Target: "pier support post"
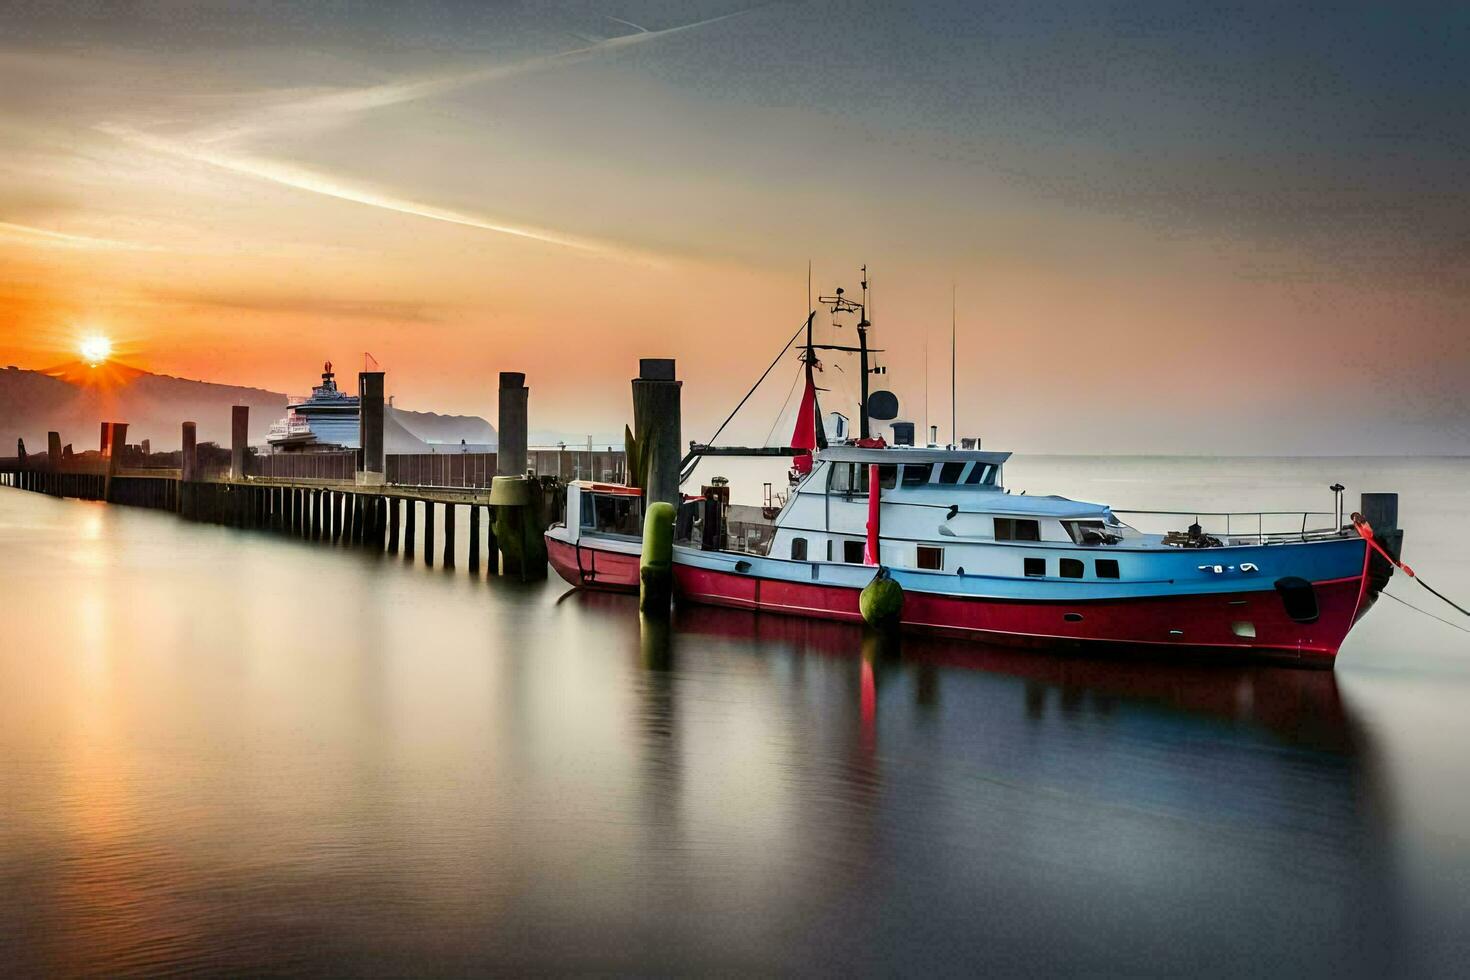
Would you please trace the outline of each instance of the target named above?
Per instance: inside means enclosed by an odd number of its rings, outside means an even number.
[[[469,532],[468,561],[469,571],[473,574],[479,573],[480,559],[480,506],[472,502],[469,506]]]
[[[184,421],[182,425],[181,437],[182,443],[181,461],[180,512],[191,518],[196,518],[193,485],[197,480],[197,427],[194,421]]]
[[[411,561],[415,555],[416,545],[415,537],[416,527],[417,501],[410,498],[405,501],[406,519],[404,534],[403,553],[405,560]]]
[[[358,493],[349,493],[349,506],[351,513],[351,527],[350,542],[355,545],[361,544],[363,537],[363,523],[364,519],[363,504],[363,499]]]
[[[341,491],[332,491],[331,532],[331,542],[335,544],[340,542],[342,536],[343,520],[344,496]]]
[[[106,455],[106,475],[103,500],[112,501],[112,485],[116,472],[120,467],[123,450],[126,444],[127,423],[110,422],[103,424],[106,432],[105,441],[107,446]]]
[[[486,556],[487,574],[492,575],[501,575],[501,556],[496,531],[496,508],[489,505],[486,509]]]
[[[443,565],[444,569],[451,569],[455,567],[455,535],[457,506],[450,501],[444,505],[445,516],[444,525]]]
[[[647,358],[640,360],[640,376],[632,382],[634,413],[634,432],[640,467],[647,476],[644,488],[644,510],[654,502],[663,501],[677,508],[680,504],[679,469],[682,458],[680,391],[682,383],[676,380],[675,360],[671,359]]]
[[[384,482],[384,373],[380,371],[364,371],[359,374],[359,443],[362,453],[362,469],[357,475],[357,484],[364,486],[381,486]]]
[[[401,515],[401,499],[394,497],[388,501],[389,511],[389,523],[387,547],[387,552],[394,555],[398,554],[399,546]]]
[[[520,372],[500,372],[499,379],[498,419],[496,474],[502,476],[524,476],[527,467],[528,389],[525,385],[525,374]]]
[[[434,546],[435,542],[434,525],[435,521],[434,514],[434,503],[428,499],[424,501],[425,509],[424,534],[423,554],[426,565],[430,566],[434,565]]]
[[[246,451],[248,443],[248,431],[249,407],[245,405],[232,406],[231,423],[231,478],[237,482],[245,477]]]

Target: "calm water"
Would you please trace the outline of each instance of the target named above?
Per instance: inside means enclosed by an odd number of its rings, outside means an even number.
[[[0,491],[0,962],[12,973],[617,971],[1218,973],[1463,975],[1470,934],[1470,636],[1384,600],[1349,639],[1335,674],[1255,667],[1071,659],[912,638],[884,650],[858,629],[720,611],[684,610],[669,633],[640,626],[634,600],[569,594],[558,581],[525,587],[325,546],[184,523],[166,515]],[[1407,560],[1443,592],[1470,597],[1467,461],[1315,460],[1228,461],[1034,458],[1011,465],[1010,484],[1144,508],[1330,506],[1327,483],[1401,491]],[[1399,577],[1389,589],[1439,614],[1432,598]]]

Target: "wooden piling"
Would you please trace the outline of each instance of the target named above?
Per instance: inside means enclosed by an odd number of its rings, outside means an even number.
[[[445,513],[444,532],[443,565],[444,569],[451,569],[455,567],[455,543],[456,505],[452,503],[445,503],[444,508]]]
[[[398,554],[399,546],[401,500],[396,497],[389,499],[389,522],[387,546],[387,552],[394,555]]]
[[[433,551],[435,542],[434,525],[434,505],[432,501],[425,500],[424,542],[423,553],[426,565],[430,566],[434,565],[434,555]]]
[[[404,533],[403,552],[404,559],[411,561],[415,555],[416,547],[415,537],[416,525],[417,502],[412,499],[405,500],[406,508],[406,517]]]
[[[632,382],[634,410],[634,432],[640,467],[646,475],[646,484],[643,488],[645,508],[653,502],[664,501],[677,508],[682,501],[679,488],[679,467],[682,459],[680,397],[681,383],[677,379],[674,359],[645,358],[640,360],[640,376]]]
[[[232,406],[231,423],[231,479],[237,481],[243,480],[246,474],[246,451],[248,444],[248,430],[249,406],[243,405]]]
[[[469,571],[473,574],[478,574],[480,563],[480,506],[472,502],[469,506],[469,544],[468,557]]]

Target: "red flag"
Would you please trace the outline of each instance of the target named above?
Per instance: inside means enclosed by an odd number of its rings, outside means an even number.
[[[814,384],[808,380],[798,412],[795,426],[790,444],[791,448],[808,451],[795,455],[792,467],[803,476],[811,471],[813,463],[811,452],[817,448],[816,427],[816,389]]]

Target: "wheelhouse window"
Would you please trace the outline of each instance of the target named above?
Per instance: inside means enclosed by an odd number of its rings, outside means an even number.
[[[965,480],[966,485],[982,485],[989,486],[994,485],[996,473],[996,467],[992,464],[975,462],[970,473]]]
[[[930,482],[932,471],[932,464],[925,464],[905,463],[902,468],[901,481],[903,487],[908,488],[923,486]]]
[[[863,541],[847,540],[843,542],[843,558],[844,562],[854,564],[862,564],[864,561],[864,555],[865,545]]]
[[[1038,520],[995,517],[994,522],[994,536],[996,541],[1039,541],[1040,537]]]
[[[1059,563],[1061,577],[1079,579],[1084,576],[1084,565],[1082,561],[1074,558],[1062,558]]]
[[[1028,577],[1045,577],[1046,573],[1046,559],[1037,557],[1028,557],[1024,559],[1024,574]]]
[[[942,484],[955,484],[959,482],[967,464],[963,462],[946,462],[941,465],[938,482]]]
[[[851,496],[867,496],[869,489],[869,465],[864,463],[834,463],[829,489],[830,493]],[[898,464],[881,464],[879,468],[879,483],[882,490],[892,489],[898,484]]]
[[[1119,536],[1108,529],[1104,522],[1100,520],[1074,520],[1061,522],[1064,528],[1075,544],[1084,545],[1111,544],[1121,540]]]
[[[641,497],[623,494],[599,494],[584,491],[581,496],[581,519],[582,527],[607,533],[640,535],[640,530]]]
[[[917,568],[924,570],[943,570],[943,548],[919,545],[917,549]]]
[[[793,560],[806,560],[808,553],[808,542],[806,538],[802,537],[794,537],[791,543],[790,555]]]
[[[1095,562],[1095,571],[1098,578],[1118,579],[1120,577],[1119,570],[1119,562],[1115,559],[1097,559]]]

